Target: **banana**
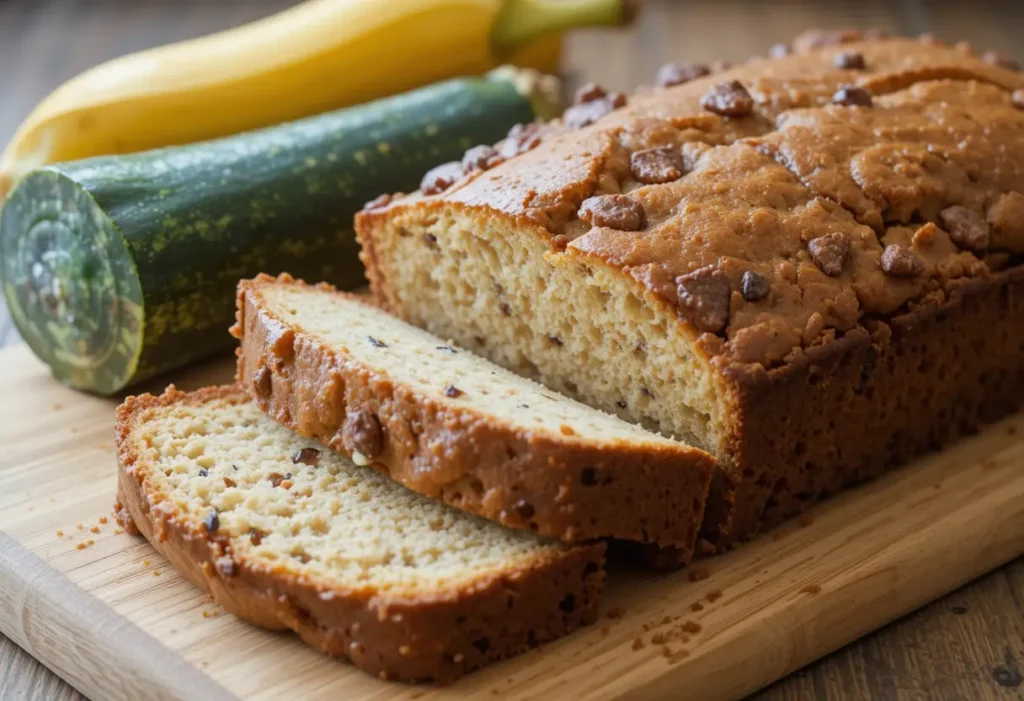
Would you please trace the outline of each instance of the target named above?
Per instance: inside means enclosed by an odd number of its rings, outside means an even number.
[[[220,137],[374,99],[454,76],[482,73],[500,63],[517,61],[547,71],[558,60],[560,32],[575,26],[620,24],[630,20],[637,0],[309,0],[277,15],[231,30],[122,57],[88,70],[52,92],[24,121],[0,158],[0,202],[24,173],[49,163],[106,154],[120,154]]]

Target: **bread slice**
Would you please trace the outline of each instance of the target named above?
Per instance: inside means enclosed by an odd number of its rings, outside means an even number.
[[[359,463],[371,463],[411,489],[504,524],[572,542],[611,537],[680,548],[683,560],[693,551],[714,461],[705,453],[566,398],[400,320],[361,299],[326,286],[310,286],[286,276],[276,279],[265,276],[239,284],[237,334],[240,338],[238,379],[261,407],[282,424],[351,455]]]
[[[140,532],[181,571],[235,616],[270,629],[291,629],[315,649],[347,659],[380,678],[449,681],[471,670],[565,634],[596,618],[596,601],[603,582],[603,544],[568,546],[482,520],[410,491],[383,476],[282,427],[265,416],[238,387],[219,387],[183,394],[172,387],[161,396],[144,395],[127,399],[117,410],[118,517],[130,532]]]

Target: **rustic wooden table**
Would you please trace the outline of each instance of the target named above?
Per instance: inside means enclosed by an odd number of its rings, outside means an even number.
[[[979,50],[995,49],[1024,60],[1019,31],[1024,27],[1024,2],[927,2],[923,0],[862,0],[855,2],[732,0],[650,0],[641,21],[628,32],[581,32],[570,40],[565,62],[574,80],[593,78],[612,88],[625,89],[650,79],[661,62],[672,59],[738,61],[810,27],[881,27],[900,34],[932,33],[943,39],[971,41]],[[1018,559],[915,613],[827,657],[760,692],[757,699],[1024,699],[1024,559]],[[205,33],[261,17],[291,4],[291,0],[89,0],[0,0],[0,143],[5,143],[30,108],[54,87],[77,72],[104,59],[157,44]],[[0,634],[0,699],[83,699],[81,695]],[[0,307],[0,347],[20,342],[5,311]]]

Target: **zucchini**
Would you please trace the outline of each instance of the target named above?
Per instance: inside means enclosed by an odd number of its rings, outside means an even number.
[[[468,147],[499,141],[513,124],[550,116],[549,84],[512,69],[500,69],[484,78],[455,79],[367,104],[219,140],[128,155],[101,157],[48,166],[32,172],[19,183],[0,213],[0,278],[13,319],[25,341],[64,384],[105,395],[232,346],[226,330],[233,320],[235,286],[240,278],[283,272],[349,289],[365,284],[351,221],[356,210],[382,192],[415,191],[424,172],[438,163],[459,158]]]

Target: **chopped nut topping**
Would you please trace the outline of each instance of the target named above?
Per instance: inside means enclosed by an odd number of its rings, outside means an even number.
[[[990,226],[981,215],[965,207],[959,205],[955,205],[944,209],[939,214],[939,219],[942,226],[949,234],[950,238],[959,248],[972,251],[981,251],[988,247],[990,240]]]
[[[342,444],[349,450],[359,453],[369,460],[378,457],[383,450],[384,440],[383,430],[379,421],[375,414],[365,407],[360,407],[349,413],[342,431]]]
[[[854,106],[871,107],[873,104],[872,96],[868,91],[858,86],[852,85],[848,85],[839,88],[833,95],[832,100],[833,104],[850,107]]]
[[[924,272],[925,268],[923,261],[909,249],[901,245],[893,244],[886,247],[880,259],[883,272],[891,276],[908,278],[915,277]]]
[[[498,165],[505,160],[494,147],[486,145],[478,145],[466,151],[462,160],[462,164],[463,170],[467,173],[471,173],[477,171],[485,171]]]
[[[748,91],[739,81],[734,80],[729,82],[720,83],[712,87],[701,99],[701,106],[705,109],[719,115],[730,117],[740,117],[748,115],[753,111],[754,103],[753,99]]]
[[[992,65],[1015,71],[1021,71],[1021,64],[1015,60],[1003,55],[996,51],[988,51],[982,55],[981,59]]]
[[[612,92],[602,97],[586,102],[574,105],[568,108],[563,115],[563,121],[568,128],[578,129],[592,124],[609,113],[618,108],[625,106],[628,98],[622,92]]]
[[[319,463],[320,452],[319,450],[311,447],[304,447],[297,452],[293,457],[293,463],[295,464],[302,463],[307,465],[314,466]]]
[[[645,184],[655,184],[671,182],[682,177],[684,168],[681,152],[675,147],[660,147],[634,152],[631,156],[631,172],[636,180]]]
[[[272,388],[272,378],[270,369],[266,366],[262,366],[254,372],[253,381],[254,388],[258,396],[267,397],[271,394]]]
[[[699,330],[705,332],[718,333],[725,329],[729,316],[731,289],[728,277],[714,266],[706,266],[676,278],[677,291],[680,309],[685,312],[692,324]]]
[[[372,200],[364,204],[363,210],[366,211],[383,208],[390,204],[394,196],[388,193],[384,193]]]
[[[754,302],[759,301],[767,296],[770,292],[770,285],[766,279],[761,275],[753,271],[746,271],[743,275],[741,281],[741,293],[744,299],[748,302]]]
[[[573,104],[577,105],[587,103],[601,98],[607,96],[607,91],[602,87],[596,83],[592,82],[588,82],[577,90],[575,94]]]
[[[524,125],[518,124],[512,127],[507,136],[501,145],[500,155],[507,159],[531,150],[541,143],[540,133],[544,124],[537,122]]]
[[[711,70],[706,64],[688,63],[668,63],[663,65],[658,71],[656,77],[656,85],[663,87],[669,87],[686,83],[711,74]]]
[[[640,204],[624,195],[603,195],[589,198],[583,202],[579,212],[580,219],[595,226],[603,227],[625,231],[639,231],[644,228],[646,219],[644,211]]]
[[[220,525],[218,512],[215,508],[204,518],[204,524],[208,534],[215,534],[219,529]]]
[[[835,55],[833,59],[833,65],[835,68],[849,70],[863,70],[866,66],[864,57],[862,53],[855,51],[843,51]]]
[[[810,240],[807,249],[812,259],[821,271],[830,276],[834,277],[840,275],[846,262],[850,255],[851,249],[849,238],[841,232],[835,232]]]
[[[513,509],[520,518],[524,521],[529,521],[534,516],[535,510],[532,504],[523,499],[519,499],[513,506]]]
[[[452,161],[440,165],[433,168],[426,173],[421,181],[420,188],[424,195],[432,195],[442,193],[450,187],[464,175],[462,163],[456,161]]]

